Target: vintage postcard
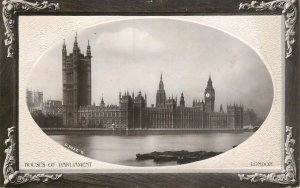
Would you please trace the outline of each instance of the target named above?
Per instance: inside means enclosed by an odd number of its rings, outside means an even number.
[[[91,5],[83,6],[84,14],[79,8],[70,6],[65,9],[55,2],[38,3],[5,1],[3,13],[5,44],[2,52],[2,70],[9,69],[15,74],[9,76],[2,74],[1,87],[8,92],[1,99],[4,106],[1,115],[8,129],[1,128],[6,145],[3,168],[3,185],[17,185],[27,183],[33,186],[45,186],[32,184],[31,182],[49,182],[48,187],[66,186],[105,187],[153,187],[273,187],[285,185],[297,186],[298,154],[299,97],[297,93],[299,86],[299,56],[297,20],[297,2],[284,0],[264,3],[229,3],[223,8],[209,1],[212,11],[206,9],[192,10],[189,6],[199,6],[195,1],[193,5],[184,4],[187,8],[184,14],[174,10],[169,2],[154,2],[158,5],[165,5],[162,12],[135,7],[134,3],[124,4],[115,2],[115,6],[125,6],[123,11],[110,12],[114,6],[108,4],[105,10],[88,9]],[[10,7],[19,13],[10,13]],[[93,6],[101,6],[100,1]],[[141,2],[149,5],[153,2]]]

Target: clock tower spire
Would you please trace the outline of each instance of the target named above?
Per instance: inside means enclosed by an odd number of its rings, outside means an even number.
[[[164,85],[162,77],[162,73],[161,73],[159,85],[159,89],[157,90],[156,99],[156,107],[162,108],[165,107],[166,99],[166,94],[164,89]]]
[[[215,91],[213,87],[212,82],[211,75],[209,75],[209,80],[208,78],[207,86],[204,93],[205,103],[205,111],[210,112],[214,112],[215,95]]]

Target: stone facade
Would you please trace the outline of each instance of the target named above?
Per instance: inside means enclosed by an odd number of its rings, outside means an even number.
[[[159,85],[156,96],[156,105],[147,106],[147,96],[139,92],[137,96],[128,92],[119,94],[119,105],[105,105],[103,97],[99,105],[91,104],[91,48],[88,42],[86,56],[80,52],[76,35],[72,53],[68,55],[65,43],[63,44],[62,53],[63,89],[63,127],[88,127],[111,128],[140,129],[241,129],[243,126],[243,107],[240,105],[228,105],[225,113],[221,104],[219,112],[215,110],[215,92],[211,76],[208,78],[207,86],[204,91],[204,101],[194,100],[191,107],[186,106],[183,92],[181,93],[179,105],[177,103],[177,98],[167,98],[164,86],[162,74],[161,73]]]
[[[91,105],[91,57],[92,59],[91,52],[91,48],[88,42],[86,56],[82,54],[78,45],[77,38],[77,33],[75,39],[73,48],[73,52],[67,55],[67,51],[66,44],[63,44],[62,53],[62,62],[63,84],[63,104],[64,108],[63,115],[63,125],[66,127],[78,127],[78,111],[80,106],[86,106]]]
[[[26,93],[26,101],[29,111],[32,112],[42,110],[43,104],[43,92],[41,91],[36,91],[28,90],[27,88]]]
[[[147,107],[147,94],[143,96],[140,91],[136,97],[133,92],[131,95],[127,92],[119,95],[119,106],[115,105],[111,105],[105,106],[103,97],[99,106],[83,106],[79,108],[80,126],[87,127],[112,128],[137,129],[243,129],[243,106],[234,104],[234,105],[227,105],[227,111],[225,113],[221,104],[219,112],[214,111],[215,92],[212,83],[211,77],[209,77],[208,83],[204,93],[205,101],[195,100],[194,99],[192,107],[186,107],[183,93],[182,92],[178,106],[177,98],[166,98],[166,93],[164,90],[163,80],[161,75],[159,86],[156,97],[156,106]]]

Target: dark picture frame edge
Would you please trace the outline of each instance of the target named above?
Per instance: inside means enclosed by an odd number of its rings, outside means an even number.
[[[73,1],[68,0],[64,0],[56,2],[47,2],[33,3],[28,1],[18,0],[4,0],[2,10],[3,20],[0,21],[0,40],[1,42],[0,65],[0,143],[5,143],[0,145],[0,161],[4,161],[0,166],[3,170],[3,174],[0,175],[0,186],[22,184],[30,182],[42,182],[46,183],[52,180],[60,180],[46,185],[48,187],[66,186],[70,185],[75,186],[87,185],[91,186],[99,185],[111,187],[117,187],[121,184],[126,187],[147,187],[145,181],[159,187],[206,187],[210,186],[214,187],[230,185],[232,187],[281,187],[287,185],[295,186],[299,184],[299,150],[299,135],[300,117],[297,115],[300,111],[300,107],[299,82],[300,78],[299,57],[299,30],[298,25],[299,15],[297,11],[299,4],[296,0],[278,0],[261,3],[245,1],[249,3],[243,3],[232,0],[226,3],[222,1],[213,2],[208,0],[204,1],[184,1],[181,3],[178,1],[152,1],[153,4],[148,5],[145,0],[130,2],[118,0],[113,1],[109,4],[99,1],[97,2],[90,0],[90,3],[83,0],[78,0],[78,4]],[[17,48],[17,34],[16,30],[17,16],[20,14],[70,14],[78,12],[96,14],[100,12],[110,14],[175,14],[181,14],[185,15],[194,14],[269,14],[282,14],[285,18],[286,49],[285,70],[285,123],[286,127],[285,154],[286,163],[284,172],[279,174],[164,174],[108,174],[104,175],[90,174],[63,174],[63,178],[61,174],[23,174],[18,172],[18,152],[17,148],[18,142],[18,59],[14,53]],[[175,181],[177,177],[181,177],[184,181]],[[85,176],[90,176],[96,178],[92,180]],[[38,184],[38,186],[45,186],[45,184]],[[97,6],[91,8],[92,4]],[[174,179],[173,182],[168,179]],[[142,7],[146,4],[146,8]]]

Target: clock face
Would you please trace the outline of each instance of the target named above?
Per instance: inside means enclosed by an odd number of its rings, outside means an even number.
[[[211,95],[208,93],[206,93],[206,97],[209,97]]]

